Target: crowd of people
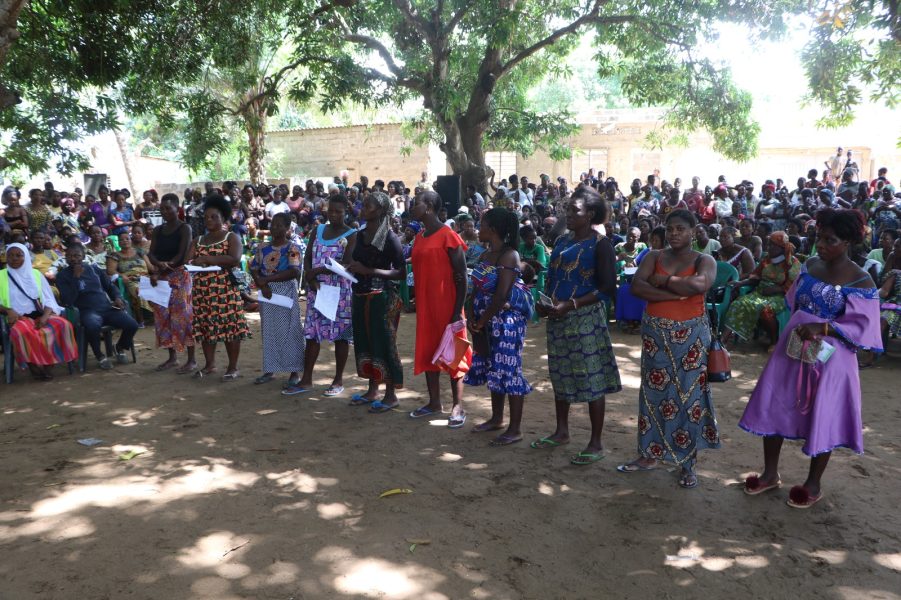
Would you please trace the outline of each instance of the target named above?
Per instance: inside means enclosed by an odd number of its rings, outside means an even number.
[[[789,505],[807,509],[822,498],[821,479],[833,448],[863,452],[859,369],[871,366],[889,338],[901,332],[901,203],[883,168],[874,181],[861,181],[851,153],[840,150],[821,175],[814,169],[791,190],[779,178],[762,183],[719,181],[704,188],[696,176],[688,189],[653,174],[622,189],[614,178],[588,171],[573,184],[541,174],[537,184],[511,174],[483,194],[470,185],[459,207],[447,205],[424,176],[412,191],[401,181],[349,181],[346,172],[326,185],[311,180],[303,187],[225,184],[160,196],[151,189],[132,205],[129,191],[101,188],[97,196],[31,189],[27,208],[14,187],[3,191],[0,312],[8,322],[16,363],[42,381],[52,379],[51,367],[78,356],[73,327],[80,327],[101,369],[125,361],[136,331],[152,318],[157,346],[169,354],[155,369],[204,378],[219,376],[215,348],[223,342],[228,363],[219,380],[238,380],[241,343],[250,335],[245,313],[260,311],[263,372],[252,383],[265,386],[285,372],[281,395],[310,393],[322,343],[334,345],[336,369],[324,396],[344,396],[344,372],[353,346],[356,373],[369,387],[348,400],[377,414],[397,410],[405,376],[401,356],[414,356],[413,376],[425,373],[429,399],[408,414],[413,420],[442,414],[441,373],[448,375],[452,401],[447,427],[465,426],[464,385],[489,389],[491,418],[474,426],[476,432],[496,432],[489,444],[502,447],[521,441],[524,399],[533,390],[522,370],[527,326],[544,320],[547,333],[547,365],[555,400],[556,428],[529,445],[536,450],[552,450],[570,442],[569,415],[573,404],[586,404],[592,430],[584,448],[570,458],[573,465],[590,465],[605,457],[602,439],[606,395],[623,389],[608,327],[614,321],[641,346],[637,458],[616,468],[627,475],[652,470],[665,463],[679,466],[679,486],[696,488],[698,451],[721,446],[707,366],[709,348],[720,335],[728,345],[765,338],[772,352],[739,426],[763,438],[764,470],[744,483],[750,496],[780,487],[778,460],[783,438],[803,439],[812,463],[807,481],[791,490]],[[398,347],[398,321],[404,312],[415,312],[415,348]],[[166,305],[150,302],[139,293],[141,278],[171,290]],[[111,356],[105,355],[99,339],[104,324],[122,331]],[[721,320],[710,306],[729,304]],[[195,360],[199,344],[204,364]]]

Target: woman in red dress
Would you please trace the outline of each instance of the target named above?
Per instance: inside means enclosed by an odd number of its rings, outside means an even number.
[[[430,402],[409,414],[413,419],[442,413],[439,386],[439,374],[441,369],[431,361],[447,326],[463,319],[462,311],[467,288],[467,274],[465,260],[466,245],[458,235],[438,219],[437,215],[442,206],[440,195],[432,191],[426,191],[417,196],[410,210],[411,219],[422,222],[424,228],[416,237],[411,255],[417,298],[414,376],[425,371]],[[472,353],[468,350],[465,359],[457,372],[450,373],[453,406],[447,427],[456,428],[462,427],[466,418],[462,400],[463,377],[468,370]],[[458,335],[465,336],[465,329]]]

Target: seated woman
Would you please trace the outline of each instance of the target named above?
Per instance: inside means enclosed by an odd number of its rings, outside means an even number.
[[[758,322],[762,325],[770,339],[770,345],[775,344],[778,339],[778,325],[776,317],[786,309],[785,294],[798,276],[801,270],[801,264],[793,255],[794,248],[788,241],[788,235],[782,230],[769,235],[767,256],[747,279],[729,283],[735,289],[748,286],[756,287],[754,291],[738,298],[731,303],[726,313],[724,324],[727,330],[724,341],[730,341],[732,332],[744,341],[750,339]]]
[[[623,276],[617,289],[615,308],[615,319],[620,328],[625,327],[628,333],[637,333],[646,307],[647,302],[633,295],[631,288],[633,276]],[[635,265],[639,265],[646,256],[653,250],[662,251],[666,246],[665,227],[655,227],[649,236],[650,248],[646,248],[637,255],[634,260]]]
[[[124,350],[132,347],[133,338],[139,327],[136,321],[124,311],[125,305],[117,288],[112,285],[105,271],[96,266],[85,261],[85,248],[79,244],[72,244],[67,248],[66,255],[67,267],[59,272],[56,282],[64,306],[73,306],[79,308],[81,321],[87,340],[102,369],[111,369],[113,365],[108,357],[101,352],[101,328],[106,325],[123,330],[115,347],[117,363],[124,364],[127,360]]]
[[[721,261],[726,262],[735,268],[739,273],[739,279],[745,279],[750,277],[755,268],[755,262],[750,250],[736,243],[736,239],[738,236],[738,229],[728,226],[723,228],[720,234],[719,239],[721,246],[719,253]]]
[[[131,235],[132,245],[137,249],[142,249],[146,254],[150,251],[153,226],[148,224],[138,222],[131,229]]]
[[[628,230],[626,237],[626,241],[616,245],[615,248],[617,260],[617,266],[620,268],[633,268],[637,266],[635,260],[640,253],[647,249],[647,245],[639,240],[641,236],[641,229],[634,227]]]
[[[32,241],[31,266],[52,281],[51,267],[62,257],[51,246],[51,238],[44,231],[38,231],[32,237]]]
[[[138,294],[139,281],[141,276],[148,276],[153,268],[144,250],[133,245],[131,234],[124,232],[118,235],[120,251],[107,254],[106,271],[107,275],[112,279],[117,275],[123,279],[128,296],[128,300],[131,304],[132,314],[140,327],[144,327],[144,318],[142,309],[151,310],[147,302],[141,299]]]
[[[30,254],[24,244],[12,243],[7,248],[7,268],[0,271],[0,314],[5,315],[10,327],[10,337],[14,355],[18,364],[23,368],[27,365],[35,379],[45,381],[52,379],[50,368],[56,363],[74,361],[78,356],[77,344],[71,323],[59,316],[63,311],[57,303],[47,281],[40,272],[32,268]]]
[[[880,305],[880,329],[884,346],[890,337],[896,337],[901,336],[901,238],[894,240],[892,253],[887,255],[884,267],[878,280]],[[873,365],[878,355],[870,351],[867,356],[861,357],[859,362],[860,368],[867,368]]]

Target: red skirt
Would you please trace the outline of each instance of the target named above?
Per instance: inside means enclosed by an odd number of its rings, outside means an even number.
[[[58,316],[51,316],[46,327],[38,328],[34,319],[24,316],[19,318],[10,330],[10,339],[16,361],[23,368],[29,363],[42,366],[47,366],[76,360],[78,356],[78,349],[73,327],[66,319]]]

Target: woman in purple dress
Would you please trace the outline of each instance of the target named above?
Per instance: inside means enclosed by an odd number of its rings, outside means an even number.
[[[863,453],[860,385],[856,352],[862,350],[881,352],[878,291],[871,278],[849,258],[848,249],[863,240],[865,221],[860,211],[824,209],[817,213],[817,256],[808,260],[802,272],[786,295],[792,315],[750,399],[739,426],[749,432],[763,436],[764,472],[746,479],[744,491],[751,496],[781,487],[778,463],[783,438],[807,440],[801,450],[811,458],[808,480],[790,490],[788,503],[790,507],[806,509],[822,499],[821,480],[833,449],[844,446],[858,453]],[[813,364],[792,358],[786,353],[790,345],[797,346],[798,337],[803,342],[824,342],[835,349],[831,357],[820,352]],[[788,342],[795,335],[795,345]]]

